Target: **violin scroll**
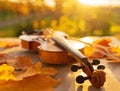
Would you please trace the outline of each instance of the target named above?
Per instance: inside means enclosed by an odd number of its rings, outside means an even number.
[[[86,68],[86,65],[82,66],[72,65],[71,70],[74,72],[79,71],[77,70],[82,69],[84,73],[85,72],[87,75],[87,77],[83,77],[82,75],[77,76],[76,78],[76,82],[80,84],[84,83],[85,80],[89,80],[91,84],[95,87],[99,88],[103,86],[105,81],[106,81],[106,79],[105,75],[106,75],[104,71],[102,71],[106,68],[105,67],[104,65],[99,65],[100,63],[100,61],[95,59],[95,61],[94,59],[92,63],[90,63],[91,67],[93,65],[97,66],[97,70],[93,70],[93,72],[89,72],[90,70]]]
[[[96,72],[95,70],[91,76],[90,81],[93,86],[97,88],[99,88],[103,86],[106,80],[105,74],[106,75],[104,71],[100,70],[96,70]]]

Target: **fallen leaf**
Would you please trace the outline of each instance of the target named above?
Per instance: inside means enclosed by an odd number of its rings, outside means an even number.
[[[35,65],[29,66],[25,72],[18,74],[19,73],[15,73],[14,69],[15,68],[6,64],[0,65],[0,78],[1,76],[0,83],[0,91],[54,91],[54,87],[60,83],[61,81],[61,79],[58,79],[56,80],[49,76],[49,75],[54,75],[58,72],[53,68],[47,67],[42,69],[42,65],[41,62],[37,62]],[[45,70],[45,74],[44,72]],[[52,74],[51,73],[52,71]],[[6,77],[3,77],[4,76]]]
[[[109,52],[115,55],[120,57],[120,46],[114,46],[115,47],[111,47],[109,50]]]
[[[4,53],[5,54],[0,54],[0,64],[5,64],[6,63],[7,65],[7,60],[15,58],[9,55]]]
[[[101,45],[107,47],[111,46],[108,44],[112,42],[113,41],[109,38],[102,38],[98,40],[96,40],[92,43],[95,44]]]
[[[6,64],[2,64],[1,66],[0,64],[0,80],[3,80],[8,81],[10,79],[15,80],[15,78],[13,74],[12,74],[14,71],[14,67],[10,66]]]
[[[17,46],[21,45],[20,44],[12,41],[0,41],[0,47],[5,48],[9,48]]]
[[[105,57],[105,55],[99,51],[105,52],[108,47],[110,47],[109,43],[110,44],[111,43],[111,39],[107,38],[103,38],[98,40],[93,41],[93,43],[89,45],[84,47],[83,52],[85,56],[95,58],[101,58]]]
[[[17,80],[21,80],[26,77],[32,76],[37,74],[48,75],[56,75],[57,74],[57,70],[52,67],[42,67],[42,66],[41,62],[38,62],[34,65],[32,65],[29,67],[27,69],[24,73],[17,75],[16,76]]]
[[[93,55],[94,51],[95,52],[93,48],[90,46],[85,46],[83,50],[84,55],[88,57],[91,57],[89,56]]]
[[[47,68],[42,68],[41,71],[42,74],[49,75],[56,75],[57,74],[57,70],[56,70],[52,67],[45,67]]]
[[[37,62],[34,66],[35,69],[38,73],[46,75],[56,75],[57,74],[57,70],[52,67],[42,67],[42,66],[41,62]]]
[[[26,70],[29,66],[33,65],[33,63],[32,59],[26,56],[18,56],[18,57],[7,60],[7,64],[12,66],[16,69],[14,70]]]
[[[7,85],[6,83],[2,84],[1,83],[0,90],[1,91],[54,91],[54,88],[52,88],[59,84],[61,80],[60,79],[56,80],[50,77],[51,76],[37,74],[32,76],[27,77],[22,80],[18,81],[8,81]]]

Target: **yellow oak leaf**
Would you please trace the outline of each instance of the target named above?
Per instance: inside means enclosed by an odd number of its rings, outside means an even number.
[[[15,80],[16,79],[12,73],[14,72],[14,68],[13,67],[6,64],[2,64],[1,66],[0,64],[0,80],[3,80],[8,81],[10,79]]]
[[[19,43],[16,43],[12,41],[0,41],[0,47],[4,48],[8,48],[12,47],[19,46]]]
[[[3,83],[5,84],[1,84],[0,89],[0,91],[54,91],[54,87],[60,83],[61,81],[61,79],[56,80],[50,77],[51,76],[37,74],[37,75],[30,76],[23,79],[24,80],[16,81],[8,81],[8,83],[7,84]]]
[[[49,76],[51,75],[55,75],[57,74],[57,70],[51,67],[42,67],[42,63],[40,61],[35,64],[31,65],[22,72],[17,71],[13,68],[15,67],[7,64],[4,64],[0,65],[0,91],[54,91],[54,87],[60,83],[61,81],[61,79],[58,79],[56,80]],[[17,59],[22,60],[23,58],[25,62],[26,61],[30,59],[28,58],[20,57]],[[24,64],[24,62],[20,62],[23,64]]]

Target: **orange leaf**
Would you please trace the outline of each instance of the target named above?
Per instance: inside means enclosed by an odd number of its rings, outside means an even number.
[[[7,60],[15,58],[7,54],[0,54],[0,64],[5,64],[6,63],[7,65]]]
[[[8,48],[12,47],[19,46],[19,43],[16,43],[12,41],[0,41],[0,47],[4,48]]]
[[[19,56],[16,58],[14,58],[7,60],[8,65],[14,66],[13,67],[17,70],[26,70],[29,66],[33,65],[33,63],[32,59],[27,57],[28,56]]]
[[[41,62],[38,62],[34,65],[29,66],[25,72],[23,73],[16,73],[15,74],[14,69],[13,67],[6,64],[2,64],[6,66],[4,67],[5,66],[0,66],[1,67],[0,69],[3,69],[0,73],[2,77],[5,76],[6,76],[6,78],[1,78],[0,81],[1,88],[0,86],[0,91],[54,91],[54,88],[53,87],[57,85],[61,82],[61,79],[56,80],[50,77],[49,75],[55,75],[57,72],[54,68],[46,67],[47,68],[42,68],[42,66]],[[52,71],[52,74],[51,73]],[[7,78],[7,81],[6,79]]]
[[[103,38],[101,39],[100,39],[93,41],[93,43],[88,46],[85,46],[83,52],[85,56],[95,58],[104,58],[102,57],[106,56],[99,51],[105,52],[105,49],[108,47],[110,47],[109,43],[111,42],[111,39],[107,38]]]
[[[52,67],[42,67],[42,66],[41,62],[37,62],[34,66],[36,71],[40,73],[40,74],[49,75],[56,75],[57,74],[57,70],[56,70]]]
[[[109,47],[109,42],[110,44],[112,40],[108,38],[101,38],[103,39],[96,40],[92,43],[94,44],[98,44],[106,47]]]
[[[46,67],[48,68],[42,68],[41,71],[42,74],[51,75],[56,75],[57,73],[57,72],[54,68],[50,67]]]
[[[57,70],[51,67],[46,67],[42,68],[42,66],[41,62],[37,62],[36,64],[29,67],[27,69],[24,73],[21,74],[16,76],[17,80],[21,80],[26,77],[32,76],[37,74],[48,75],[56,75],[57,74]]]
[[[0,91],[54,91],[53,87],[59,84],[61,80],[60,79],[56,80],[52,78],[51,77],[46,75],[45,77],[45,75],[41,75],[37,74],[38,75],[32,75],[34,76],[27,77],[22,80],[18,81],[8,81],[8,83],[7,84],[3,83],[5,84],[1,84],[0,89]]]

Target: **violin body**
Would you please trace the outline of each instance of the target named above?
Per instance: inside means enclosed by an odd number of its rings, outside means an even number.
[[[30,50],[34,50],[38,51],[39,55],[39,56],[43,62],[53,64],[66,64],[73,63],[77,60],[69,54],[66,50],[59,45],[56,44],[52,39],[46,40],[45,41],[45,36],[41,35],[22,35],[20,36],[21,42],[21,44],[23,48]],[[80,49],[84,46],[83,44],[77,41],[72,40],[68,40],[71,44],[72,45],[79,50]]]
[[[38,47],[39,45],[41,44],[33,40],[35,39],[39,37],[40,36],[35,36],[27,35],[29,36],[25,35],[21,35],[23,36],[20,36],[21,40],[21,44],[23,48],[31,50],[37,50],[37,45]]]

